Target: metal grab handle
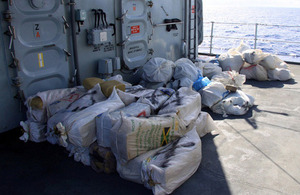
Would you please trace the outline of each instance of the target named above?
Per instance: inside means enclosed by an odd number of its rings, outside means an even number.
[[[125,16],[127,15],[128,11],[128,10],[123,14],[122,15],[122,16],[115,19],[123,21]]]

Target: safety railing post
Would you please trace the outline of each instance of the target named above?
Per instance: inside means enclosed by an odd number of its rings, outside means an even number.
[[[255,33],[254,44],[254,48],[255,50],[257,45],[257,41],[258,27],[258,23],[256,23],[255,26]]]
[[[211,30],[210,43],[210,54],[212,54],[212,50],[213,46],[212,47],[213,39],[213,35],[214,27],[214,23],[212,20],[211,25]]]

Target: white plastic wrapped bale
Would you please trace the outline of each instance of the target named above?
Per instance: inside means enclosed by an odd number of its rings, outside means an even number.
[[[192,121],[196,119],[201,111],[201,97],[199,93],[194,91],[191,89],[186,87],[182,87],[171,96],[161,107],[161,108],[158,113],[159,115],[171,113],[177,113],[178,116],[182,121],[185,126],[188,126],[191,122]]]
[[[28,109],[27,114],[27,118],[32,121],[42,123],[46,123],[48,118],[47,115],[46,109],[49,104],[62,98],[68,95],[76,90],[76,88],[69,88],[65,89],[62,89],[50,90],[42,92],[38,92],[35,96],[31,96],[26,100],[25,104]]]
[[[134,158],[127,162],[123,163],[119,161],[117,161],[117,171],[119,174],[121,178],[131,181],[136,183],[143,184],[141,172],[142,168],[142,165],[143,161],[151,157],[155,154],[160,150],[161,150],[166,146],[153,150],[149,151]]]
[[[268,80],[267,70],[262,66],[258,64],[256,65],[245,64],[245,66],[241,69],[240,74],[242,74],[246,75],[246,79],[252,79],[260,81],[264,81]]]
[[[127,87],[126,88],[125,92],[121,91],[122,90],[117,90],[119,96],[126,106],[130,105],[131,103],[135,102],[141,97],[146,96],[146,95],[154,92],[154,90],[152,89],[146,89],[140,85],[135,85],[137,86]]]
[[[227,114],[232,115],[243,115],[247,113],[250,107],[252,107],[255,99],[250,95],[246,94],[242,91],[241,90],[237,90],[235,93],[231,93],[221,101],[216,104],[211,108],[213,112],[220,114],[223,114],[224,118],[225,116],[226,118]]]
[[[213,77],[215,75],[222,73],[222,69],[218,64],[214,63],[203,63],[203,77],[208,77],[209,79]]]
[[[192,122],[191,123],[188,127],[187,130],[188,132],[191,129],[196,128],[196,130],[200,138],[204,136],[214,130],[217,130],[218,128],[214,122],[212,118],[209,113],[205,112],[202,111],[198,116],[198,118]]]
[[[238,72],[239,72],[242,67],[244,63],[244,61],[242,55],[240,53],[233,50],[229,50],[229,52],[221,54],[218,59],[221,67],[223,71],[230,71],[234,70]]]
[[[168,115],[163,115],[145,118],[129,117],[123,116],[113,128],[111,132],[111,148],[116,157],[117,160],[123,163],[136,157],[137,156],[153,149],[155,149],[165,145],[183,135],[186,129],[186,127],[182,125],[182,123],[176,114],[172,114]]]
[[[262,50],[258,49],[251,49],[244,51],[242,54],[243,57],[245,61],[246,62],[252,65],[255,65],[260,63],[260,61],[262,61],[266,56],[266,55]]]
[[[145,117],[150,116],[151,112],[150,106],[146,104],[134,102],[128,106],[112,112],[106,112],[97,116],[96,118],[97,136],[97,142],[99,146],[106,147],[110,147],[110,140],[111,130],[115,123],[121,119],[121,111],[124,115],[129,116],[140,117]]]
[[[155,82],[162,83],[166,84],[172,77],[175,66],[174,62],[170,61],[163,58],[156,57],[151,59],[143,66],[143,70],[142,79],[148,82]]]
[[[186,58],[181,58],[175,62],[176,67],[175,68],[174,74],[173,76],[175,80],[178,80],[182,78],[188,78],[194,82],[195,81],[198,79],[199,75],[202,75],[201,70],[196,67],[194,63],[190,60]]]
[[[84,109],[98,102],[105,100],[106,98],[103,94],[101,90],[100,84],[96,84],[93,88],[87,91],[86,92],[84,88],[81,88],[73,92],[67,96],[50,104],[48,107],[48,116],[50,117],[59,112],[64,111],[62,112],[70,111],[72,112]]]
[[[69,152],[69,157],[74,156],[74,160],[77,162],[80,162],[87,166],[90,166],[91,164],[91,162],[89,152],[89,148],[83,147],[77,147],[71,144],[69,144],[66,148],[70,153]]]
[[[287,69],[277,68],[273,70],[268,70],[268,77],[271,81],[272,80],[286,81],[293,78],[295,76]]]
[[[277,56],[276,55],[268,54],[264,58],[259,64],[263,66],[265,69],[270,70],[274,70],[275,68],[279,68],[288,69],[288,65],[282,60]]]
[[[246,76],[244,75],[242,75],[237,72],[233,70],[234,71],[225,71],[217,75],[214,75],[211,80],[213,82],[219,82],[226,86],[227,85],[238,87],[242,87],[246,80]]]
[[[126,88],[127,87],[131,87],[132,85],[132,84],[125,81],[123,79],[122,75],[118,74],[116,75],[115,75],[107,79],[107,81],[109,81],[113,80],[118,81],[124,84]]]
[[[170,194],[192,176],[197,170],[200,164],[202,157],[201,141],[195,129],[192,130],[186,134],[186,135],[170,144],[152,156],[143,161],[142,168],[142,179],[144,184],[147,188],[152,189],[154,195]]]
[[[119,97],[115,89],[115,87],[110,97],[106,100],[95,104],[83,110],[76,112],[71,115],[65,120],[61,121],[65,128],[67,133],[68,141],[75,146],[80,147],[87,147],[91,145],[96,139],[96,130],[95,117],[100,114],[108,111],[108,112],[116,110],[121,108],[125,106],[121,99]]]
[[[20,122],[20,126],[21,126],[24,132],[22,136],[19,139],[25,142],[26,142],[29,140],[35,142],[41,142],[46,141],[46,135],[45,137],[46,131],[46,125],[42,123],[35,122],[27,120],[28,121],[23,122],[23,121]]]
[[[200,93],[202,98],[202,104],[209,107],[210,108],[215,104],[224,98],[225,96],[229,94],[229,93],[225,88],[223,84],[219,82],[212,82],[209,84],[201,90],[200,89]]]
[[[158,88],[152,93],[150,93],[140,98],[137,102],[146,104],[150,105],[151,109],[151,114],[157,114],[160,108],[175,92],[175,90],[168,88]]]

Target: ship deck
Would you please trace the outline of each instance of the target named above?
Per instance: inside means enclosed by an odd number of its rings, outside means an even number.
[[[219,129],[202,138],[202,161],[200,167],[194,175],[172,194],[300,194],[300,188],[300,82],[300,65],[290,65],[291,70],[295,75],[295,79],[286,82],[272,81],[265,82],[247,81],[241,89],[256,98],[255,105],[245,116],[230,116],[226,118],[210,112]],[[96,173],[92,168],[74,161],[62,147],[52,145],[46,142],[42,143],[24,142],[17,140],[21,133],[16,129],[0,135],[0,176],[1,180],[0,185],[1,194],[125,194],[153,194],[142,185],[133,183],[120,178],[117,173],[113,174]]]

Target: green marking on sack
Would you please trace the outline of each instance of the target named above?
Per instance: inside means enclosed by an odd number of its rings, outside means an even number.
[[[169,142],[169,136],[171,128],[172,127],[165,127],[163,130],[163,132],[161,136],[161,146],[164,146],[168,144]]]

